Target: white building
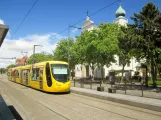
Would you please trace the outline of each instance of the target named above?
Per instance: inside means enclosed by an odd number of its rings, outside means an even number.
[[[92,75],[92,71],[89,66],[90,65],[85,65],[79,64],[75,66],[75,77],[90,77],[88,76]],[[125,18],[126,13],[124,9],[122,8],[121,4],[120,4],[118,9],[117,9],[115,14],[116,16],[116,20],[115,18],[114,23],[127,26],[128,21],[127,18]],[[115,54],[115,58],[117,62],[115,63],[111,63],[113,64],[109,67],[104,66],[104,77],[108,76],[110,70],[111,71],[116,71],[121,73],[122,67],[122,66],[119,62],[119,57],[116,55]],[[93,20],[92,22],[88,16],[87,16],[85,21],[82,27],[84,32],[84,30],[90,30],[97,29],[96,25],[95,27]],[[130,60],[130,64],[127,64],[124,69],[126,70],[124,71],[132,71],[132,76],[134,73],[135,70],[136,72],[136,66],[138,66],[138,63],[134,58]],[[97,68],[94,71],[94,77],[97,78],[101,78],[101,70]]]

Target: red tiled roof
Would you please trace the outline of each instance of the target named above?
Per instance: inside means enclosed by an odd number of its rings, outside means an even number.
[[[26,56],[22,57],[21,59],[17,59],[16,62],[17,65],[24,65],[25,63],[25,61],[29,58]]]

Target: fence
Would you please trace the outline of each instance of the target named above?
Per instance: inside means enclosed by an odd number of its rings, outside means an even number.
[[[106,80],[93,80],[90,78],[74,78],[72,81],[72,86],[75,87],[79,87],[87,89],[97,90],[107,92],[112,92],[120,94],[124,94],[137,96],[153,98],[157,99],[161,99],[161,86],[157,86],[157,88],[153,88],[153,86],[146,87],[144,82],[140,81],[133,81],[131,80],[130,82],[124,81],[125,82],[120,82],[120,80],[116,80],[115,82],[111,84],[110,79]],[[99,89],[102,88],[104,89]]]

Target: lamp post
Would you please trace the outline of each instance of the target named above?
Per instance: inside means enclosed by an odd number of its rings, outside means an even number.
[[[33,52],[33,62],[32,60],[33,64],[35,63],[34,59],[35,53],[35,48],[36,46],[40,46],[43,47],[43,45],[34,45]]]
[[[69,57],[70,56],[69,53],[70,55],[69,47],[70,49],[69,44],[70,32],[70,28],[72,28],[83,29],[81,28],[76,26],[70,25],[69,24],[68,31],[68,65],[70,62]]]
[[[82,29],[82,28],[71,25],[69,25],[68,30],[68,63],[69,75],[70,78],[70,68],[69,70],[70,60],[69,58],[70,54],[70,50],[69,52],[70,48],[69,44],[70,32],[70,28],[73,28]],[[72,78],[73,80],[73,76],[72,74]]]

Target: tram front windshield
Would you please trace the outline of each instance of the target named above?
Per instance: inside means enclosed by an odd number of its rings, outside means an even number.
[[[63,64],[51,64],[52,74],[55,80],[59,81],[60,82],[67,82],[68,80],[68,66]]]

